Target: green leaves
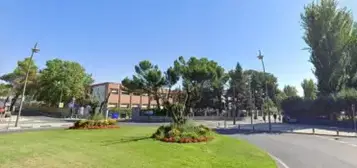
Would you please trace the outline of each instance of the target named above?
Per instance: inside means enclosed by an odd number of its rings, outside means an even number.
[[[285,87],[284,85],[283,91],[287,97],[297,97],[297,91],[296,87],[288,85],[286,85]]]
[[[305,11],[301,14],[302,26],[305,31],[303,39],[306,43],[311,54],[310,61],[314,67],[314,73],[318,81],[317,85],[320,93],[323,95],[327,95],[331,93],[335,93],[343,87],[346,73],[345,59],[349,60],[350,55],[347,50],[351,39],[351,32],[353,24],[352,14],[345,8],[337,8],[337,0],[322,0],[318,3],[313,2],[305,7]]]
[[[39,78],[37,100],[44,101],[50,104],[54,105],[60,102],[59,98],[61,94],[63,98],[62,101],[69,102],[73,97],[77,99],[82,99],[88,95],[85,94],[89,91],[87,89],[94,81],[90,75],[86,73],[84,68],[80,64],[76,62],[66,61],[58,59],[54,59],[46,62],[46,67],[41,72]]]
[[[302,87],[304,92],[304,97],[305,99],[309,99],[313,100],[316,99],[317,95],[316,97],[317,92],[317,88],[315,84],[312,79],[304,79],[302,83],[301,84]]]
[[[37,77],[38,69],[33,60],[30,60],[30,58],[26,58],[22,61],[17,61],[17,66],[14,70],[13,72],[4,75],[0,77],[0,79],[9,83],[13,87],[15,94],[21,94],[25,80],[27,71],[29,68],[29,73],[27,86],[30,88],[35,88],[36,83],[37,81]],[[33,90],[29,89],[28,89],[26,93],[26,95],[30,94],[34,94]]]
[[[161,97],[160,92],[160,88],[161,88],[167,84],[166,78],[165,77],[159,69],[157,65],[153,65],[150,61],[146,60],[139,62],[139,64],[135,66],[135,70],[136,74],[130,79],[126,77],[122,82],[124,89],[128,90],[129,92],[146,93],[149,95],[153,95],[157,103],[157,107],[160,107],[160,99]],[[149,106],[150,104],[150,99],[149,101]],[[173,82],[175,81],[170,81]]]

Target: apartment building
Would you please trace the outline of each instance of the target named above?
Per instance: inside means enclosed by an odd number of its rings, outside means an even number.
[[[92,85],[92,94],[101,102],[105,100],[109,93],[111,93],[107,103],[108,108],[116,108],[114,107],[127,108],[140,107],[144,109],[149,107],[149,98],[147,94],[141,94],[143,95],[132,93],[128,93],[127,91],[123,90],[123,86],[119,83],[105,82],[106,83],[101,83]],[[150,108],[155,108],[157,105],[156,100],[152,99],[150,104]]]

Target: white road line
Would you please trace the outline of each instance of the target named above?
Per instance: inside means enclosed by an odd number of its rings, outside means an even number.
[[[284,167],[282,168],[289,168],[289,166],[288,166],[280,159],[273,155],[269,153],[267,154],[271,156],[269,157],[271,157],[275,160],[281,165]]]
[[[335,140],[330,138],[325,137],[316,135],[316,137],[317,137],[328,140],[336,142],[343,144],[345,144],[353,147],[357,147],[357,144],[350,143],[343,141],[339,140]]]

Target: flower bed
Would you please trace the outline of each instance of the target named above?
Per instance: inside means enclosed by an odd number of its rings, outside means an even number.
[[[119,128],[119,127],[117,124],[116,126],[117,122],[116,120],[79,120],[74,123],[74,126],[70,127],[70,129],[104,129],[115,128]]]
[[[156,139],[164,142],[181,143],[191,143],[206,142],[211,140],[214,138],[211,130],[208,128],[202,125],[197,126],[192,124],[188,124],[180,125],[171,124],[171,125],[164,126],[160,126],[156,132],[154,133],[152,137]]]

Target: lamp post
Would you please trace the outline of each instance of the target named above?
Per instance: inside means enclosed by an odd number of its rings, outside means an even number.
[[[19,119],[20,118],[23,105],[23,104],[25,97],[26,88],[28,79],[29,73],[31,66],[31,62],[34,55],[34,53],[38,53],[40,51],[37,47],[37,43],[35,43],[35,44],[31,51],[32,51],[31,53],[30,60],[28,62],[26,75],[24,84],[22,92],[21,100],[19,109],[16,119],[15,123],[15,127],[18,127]]]
[[[259,51],[259,55],[256,57],[260,60],[261,60],[262,65],[264,74],[265,84],[265,97],[266,101],[265,99],[266,102],[268,98],[268,90],[267,77],[265,69],[264,60],[263,58],[265,57],[262,55],[260,49]],[[271,116],[269,108],[269,106],[267,106],[268,114],[269,131],[270,133],[271,131],[271,120],[270,116]],[[264,105],[264,100],[263,103]]]

